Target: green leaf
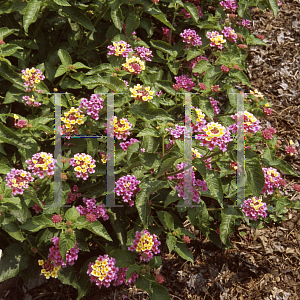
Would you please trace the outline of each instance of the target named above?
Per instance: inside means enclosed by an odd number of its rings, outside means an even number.
[[[72,65],[72,60],[70,55],[67,51],[63,49],[59,49],[58,51],[58,55],[61,61],[61,62],[64,66],[68,66]]]
[[[140,27],[144,28],[146,31],[149,37],[151,37],[153,34],[153,27],[151,21],[148,19],[144,18],[140,20]]]
[[[2,47],[0,47],[0,56],[6,57],[4,56],[10,56],[15,53],[18,49],[22,49],[24,48],[17,46],[19,45],[11,44],[7,44]]]
[[[154,256],[153,259],[150,260],[149,265],[151,269],[160,267],[162,264],[162,257],[160,256]]]
[[[139,276],[136,281],[135,284],[137,289],[141,289],[148,292],[149,294],[151,287],[151,282],[149,277],[151,277],[147,274],[145,275],[139,275]]]
[[[23,194],[26,198],[27,197],[43,208],[44,208],[44,206],[42,202],[38,199],[35,191],[32,187],[28,187],[28,188],[24,190]]]
[[[17,31],[20,31],[16,29],[12,29],[5,27],[1,27],[0,30],[0,39],[2,39],[2,40],[6,37],[12,34]],[[0,13],[1,15],[1,11]]]
[[[171,300],[170,296],[167,289],[163,286],[161,285],[157,282],[153,282],[151,285],[152,291],[151,296],[151,300]]]
[[[137,137],[146,136],[160,137],[160,135],[158,131],[156,129],[152,128],[146,128],[144,129],[137,134]]]
[[[71,6],[67,0],[54,0],[55,3],[61,6]]]
[[[167,19],[165,14],[158,8],[153,6],[152,3],[148,7],[144,6],[143,9],[144,11],[148,13],[161,22],[167,26],[174,31],[176,30],[172,25]]]
[[[111,18],[116,28],[120,31],[123,29],[123,23],[124,19],[121,8],[120,7],[122,3],[118,0],[116,0],[112,3],[111,4],[112,8],[111,9]]]
[[[144,152],[146,153],[141,153],[140,152],[139,157],[142,163],[146,170],[147,169],[155,169],[159,167],[161,163],[161,158],[159,154],[153,153],[148,153]]]
[[[20,228],[27,230],[31,232],[37,232],[41,230],[42,229],[50,227],[55,227],[55,225],[51,219],[53,215],[51,214],[43,214],[41,215],[35,216],[29,219],[22,225],[20,225]]]
[[[36,21],[41,5],[42,7],[42,2],[38,0],[30,0],[27,5],[25,11],[25,13],[23,17],[23,26],[26,33],[28,32],[28,29],[30,25]]]
[[[129,267],[135,263],[135,261],[136,253],[135,253],[131,251],[120,249],[116,249],[118,250],[113,250],[110,254],[111,257],[115,258],[116,262],[116,267],[122,268]]]
[[[229,77],[233,77],[237,79],[240,82],[250,87],[251,87],[250,81],[249,80],[245,73],[242,71],[236,70],[232,70],[228,73]]]
[[[87,71],[86,75],[93,75],[97,73],[99,73],[106,70],[110,70],[111,68],[110,64],[108,63],[102,63],[104,64],[100,64],[100,65],[93,68],[88,72]]]
[[[190,48],[187,55],[187,61],[188,61],[205,53],[203,50],[197,50],[194,48]]]
[[[196,23],[199,21],[199,16],[198,11],[195,5],[191,3],[186,2],[185,4],[184,2],[184,7],[185,7],[187,11],[191,16]]]
[[[82,88],[81,84],[77,82],[78,81],[72,79],[68,77],[66,77],[60,84],[60,86],[61,88],[66,90],[69,89],[80,89]]]
[[[169,114],[163,109],[158,108],[153,104],[149,102],[144,102],[132,108],[130,108],[130,112],[135,115],[137,115],[145,121],[147,122],[157,120],[157,121],[166,122],[173,121],[173,120]],[[151,151],[146,151],[149,152]]]
[[[264,41],[260,39],[255,37],[256,36],[250,35],[247,39],[246,37],[246,41],[247,45],[251,44],[252,45],[262,45],[267,46],[267,45]]]
[[[84,228],[87,229],[95,234],[104,238],[107,240],[112,241],[112,240],[105,227],[98,221],[94,221],[94,222],[85,225]]]
[[[87,29],[91,31],[95,31],[95,29],[90,19],[77,8],[73,6],[67,7],[65,6],[61,9],[76,23],[78,23]]]
[[[173,234],[169,232],[167,235],[166,239],[166,243],[169,250],[169,253],[171,253],[175,248],[177,240],[177,237],[172,235]]]
[[[219,66],[215,67],[211,67],[206,70],[204,75],[203,82],[208,88],[213,85],[214,85],[219,75],[222,73]],[[193,72],[195,69],[194,67]],[[199,64],[201,62],[200,60]],[[202,61],[204,61],[203,59]]]
[[[67,233],[61,233],[60,236],[59,245],[60,253],[64,262],[66,262],[66,257],[67,251],[71,250],[70,249],[75,247],[76,243],[76,237],[74,233],[69,234]]]
[[[189,250],[186,244],[187,243],[182,243],[176,242],[176,245],[174,250],[184,259],[193,263],[194,263],[194,260],[192,252]]]
[[[0,61],[0,75],[4,78],[23,90],[24,90],[24,85],[20,75],[14,71],[12,67],[8,64],[7,63],[2,61],[1,63]]]
[[[165,202],[164,203],[164,208],[166,208],[169,204],[177,201],[181,199],[183,199],[178,196],[178,192],[176,190],[172,190],[168,195]]]
[[[259,159],[255,158],[247,159],[247,155],[246,157],[245,163],[246,179],[246,183],[249,187],[253,194],[253,195],[258,197],[260,196],[264,186],[265,180],[261,165]],[[247,153],[247,151],[244,152]]]
[[[166,92],[172,95],[173,96],[175,96],[175,90],[174,90],[172,82],[167,80],[162,80],[155,82],[157,86],[161,88]]]
[[[126,19],[126,33],[128,37],[139,27],[140,21],[140,16],[133,11],[132,13],[131,11]]]
[[[69,266],[60,269],[57,275],[58,275],[58,279],[64,284],[73,286],[74,288],[79,289],[77,278],[74,267],[69,265]]]
[[[87,69],[91,69],[91,68],[87,66],[80,62],[77,62],[74,64],[75,68],[75,69],[86,68]]]
[[[173,47],[169,44],[163,41],[159,40],[150,40],[150,44],[157,49],[161,51],[170,55],[171,56],[173,56]]]
[[[134,143],[130,145],[127,149],[127,161],[129,162],[131,157],[133,154],[138,152],[139,147],[139,143]]]
[[[156,176],[156,178],[158,178],[166,172],[170,167],[174,165],[175,161],[179,158],[183,156],[182,155],[176,148],[172,148],[163,158],[162,163],[160,167]]]
[[[220,205],[223,209],[223,191],[222,186],[221,179],[219,174],[213,170],[211,170],[207,169],[206,172],[205,180],[208,188],[211,193],[211,195],[217,198]]]
[[[180,64],[179,62],[175,63],[168,61],[168,63],[167,64],[171,72],[175,75],[177,75],[179,70]]]
[[[168,228],[171,231],[175,230],[174,229],[174,220],[172,216],[167,212],[163,211],[157,211],[157,216],[158,214],[159,219],[164,227]]]
[[[78,219],[80,215],[78,211],[75,207],[76,206],[74,206],[67,210],[66,214],[65,212],[65,217],[67,221],[71,221],[73,222],[77,220]]]
[[[69,67],[65,65],[61,65],[57,68],[54,78],[55,76],[55,78],[60,76],[64,74],[70,69],[67,68]]]
[[[5,174],[5,175],[10,172],[12,168],[9,166],[5,164],[1,163],[0,164],[0,174]]]
[[[135,264],[134,264],[132,265],[128,268],[128,269],[126,273],[126,281],[127,283],[130,277],[131,277],[134,272],[136,272],[138,274],[140,273],[141,267],[139,265]]]
[[[22,242],[25,240],[27,239],[25,238],[23,233],[20,229],[18,223],[14,221],[14,218],[5,218],[2,224],[1,225],[3,230],[5,231],[12,237],[16,240]]]
[[[0,141],[19,147],[29,149],[30,147],[22,142],[22,141],[12,130],[7,127],[2,123],[0,123]]]
[[[278,5],[278,4],[277,0],[268,0],[266,1],[269,7],[273,12],[274,16],[276,17],[279,10]]]
[[[4,249],[3,256],[1,257],[0,272],[0,282],[2,282],[14,277],[17,276],[20,271],[26,269],[28,266],[29,259],[30,257],[26,252],[22,246],[22,245],[18,243],[15,243],[10,245]]]
[[[201,61],[197,63],[195,67],[193,68],[192,72],[194,73],[198,73],[202,74],[202,73],[207,71],[210,67],[211,69],[211,64],[207,61],[204,59],[201,60]]]

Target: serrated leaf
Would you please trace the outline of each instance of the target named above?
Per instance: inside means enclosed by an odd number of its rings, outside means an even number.
[[[211,69],[211,64],[207,61],[204,59],[201,60],[201,61],[197,63],[195,67],[193,68],[192,72],[194,73],[198,73],[202,74],[202,73],[207,71],[210,67]]]
[[[118,2],[119,1],[115,1],[112,5],[111,14],[111,18],[116,28],[120,30],[120,32],[123,28],[123,20],[124,20],[121,8],[120,9],[120,5],[114,4]]]
[[[69,265],[67,267],[63,268],[60,269],[58,273],[58,278],[63,284],[70,285],[77,289],[79,289],[77,278],[74,267]]]
[[[187,61],[189,61],[194,58],[199,56],[205,53],[203,50],[197,50],[193,48],[190,48],[187,55]]]
[[[78,211],[75,207],[76,206],[74,206],[67,210],[66,214],[65,212],[65,217],[67,221],[71,221],[73,222],[77,220],[78,219],[80,215]]]
[[[25,11],[25,13],[23,17],[23,27],[26,33],[28,32],[28,29],[31,24],[35,21],[39,12],[41,5],[42,7],[42,2],[38,0],[30,0],[27,5]]]
[[[151,300],[171,300],[170,296],[167,289],[163,286],[161,285],[157,282],[153,282],[151,285],[152,290],[151,295]]]
[[[51,219],[53,215],[51,214],[44,214],[36,216],[35,216],[29,219],[22,225],[20,225],[20,228],[27,230],[31,232],[37,232],[44,228],[53,227],[55,227],[55,225]]]
[[[165,202],[164,203],[164,208],[166,208],[169,204],[177,201],[181,199],[183,199],[178,196],[178,192],[176,190],[172,190],[168,195]]]
[[[156,129],[152,128],[146,128],[144,129],[137,134],[137,137],[146,136],[160,137],[160,135],[158,131]]]
[[[107,240],[112,241],[112,240],[105,227],[98,221],[94,221],[94,222],[85,225],[84,228],[89,230],[95,234],[100,236],[106,239]]]
[[[25,148],[26,149],[30,149],[30,146],[27,145],[23,143],[23,142],[12,130],[7,127],[2,123],[0,123],[0,141],[13,145],[17,147]]]
[[[182,157],[182,154],[178,151],[177,150],[172,148],[163,158],[161,165],[156,176],[156,178],[158,178],[166,172],[170,167],[174,165],[175,161],[179,158]]]
[[[5,45],[3,46],[5,47],[1,47],[0,50],[0,56],[6,57],[4,56],[10,56],[15,53],[18,49],[22,49],[24,48],[17,46],[19,45],[11,44],[7,44]]]
[[[274,16],[276,17],[279,10],[278,5],[278,1],[276,0],[267,0],[267,2],[269,5],[269,6],[273,12]]]
[[[265,180],[261,165],[259,159],[255,158],[247,159],[246,157],[245,163],[246,179],[246,183],[249,187],[253,194],[253,195],[258,197],[260,196],[264,186]]]
[[[136,272],[138,274],[140,273],[141,267],[139,265],[135,264],[134,264],[130,266],[126,272],[126,281],[127,283],[130,277],[131,277],[134,272]]]
[[[64,262],[66,262],[66,252],[75,247],[76,243],[76,237],[74,233],[69,234],[67,233],[61,233],[60,236],[59,245],[60,253]]]
[[[5,27],[1,27],[0,30],[0,39],[2,39],[2,40],[6,37],[12,34],[17,31],[20,31],[16,29],[12,29]],[[0,13],[1,15],[1,11]]]
[[[91,68],[87,66],[80,62],[77,62],[74,64],[75,68],[75,69],[86,68],[87,69],[91,69]]]
[[[156,82],[156,85],[161,88],[166,92],[173,96],[175,96],[175,90],[174,90],[172,82],[167,80],[161,80]]]
[[[25,240],[27,239],[25,238],[23,233],[20,229],[18,223],[13,220],[9,219],[5,219],[1,225],[3,230],[5,231],[12,237],[16,240],[22,242]]]
[[[7,63],[3,61],[1,61],[0,64],[0,75],[4,78],[23,90],[24,90],[24,85],[20,75],[13,70],[12,66],[11,66]]]
[[[146,169],[155,169],[160,166],[161,162],[161,156],[155,153],[148,153],[144,152],[146,153],[141,153],[140,152],[139,157],[143,165]]]
[[[68,66],[64,65],[60,65],[56,71],[54,78],[58,77],[64,74],[68,71]]]
[[[247,86],[251,87],[251,86],[250,82],[248,78],[243,71],[235,70],[233,70],[228,73],[228,74],[231,78],[232,77],[236,78],[240,82],[247,85]]]
[[[150,40],[150,44],[157,49],[158,49],[163,52],[169,54],[171,56],[173,56],[173,47],[169,44],[163,41],[159,40]]]

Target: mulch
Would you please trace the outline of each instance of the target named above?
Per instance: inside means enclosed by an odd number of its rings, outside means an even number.
[[[162,266],[155,271],[164,276],[163,284],[168,290],[172,300],[199,299],[211,300],[220,299],[240,300],[244,299],[281,300],[295,300],[300,298],[300,213],[295,210],[289,209],[285,216],[288,219],[277,224],[268,224],[261,230],[242,224],[238,227],[238,231],[230,236],[234,248],[227,251],[218,248],[190,224],[186,223],[186,227],[195,235],[195,239],[191,241],[190,246],[195,258],[195,263],[186,262],[176,254],[166,254]],[[299,52],[300,19],[299,0],[284,1],[276,20],[269,9],[264,14],[258,9],[251,10],[254,26],[253,33],[263,35],[268,46],[252,46],[249,51],[248,64],[248,73],[252,86],[257,89],[268,98],[272,105],[273,115],[260,120],[262,123],[275,128],[279,140],[283,143],[277,153],[291,165],[300,176],[300,165],[299,154],[285,157],[285,148],[291,139],[299,152],[300,133],[300,101],[298,97],[300,91],[299,70],[300,59]],[[26,287],[18,276],[0,284],[0,299],[11,300],[19,299],[32,300],[74,300],[77,296],[77,292],[73,287],[61,284],[58,280],[52,279],[47,281],[40,279],[40,284],[32,280],[32,286]],[[82,298],[84,300],[141,299],[150,299],[147,293],[134,287],[119,286],[100,290],[94,285],[89,295]],[[296,176],[283,175],[287,183],[282,192],[294,201],[300,201],[300,193],[293,190],[293,185],[300,182]],[[161,248],[163,253],[168,253],[167,247],[164,243]]]

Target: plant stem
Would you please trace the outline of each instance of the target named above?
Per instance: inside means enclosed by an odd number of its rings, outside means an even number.
[[[130,89],[130,85],[132,80],[133,74],[131,72],[130,79],[128,86]]]
[[[173,17],[172,23],[172,27],[174,27],[174,24],[177,13],[178,7],[177,3],[176,2],[174,6],[175,10]],[[169,34],[169,43],[171,46],[171,41],[172,33],[173,29],[171,27]],[[167,56],[167,60],[168,62],[169,55],[168,53]]]

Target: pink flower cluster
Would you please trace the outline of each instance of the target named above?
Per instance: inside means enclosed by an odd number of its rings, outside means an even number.
[[[100,203],[96,204],[96,200],[94,197],[90,199],[88,199],[85,197],[83,197],[83,202],[85,203],[86,207],[84,207],[81,205],[77,206],[76,208],[81,216],[86,215],[88,221],[91,222],[95,221],[101,217],[102,217],[104,221],[108,220],[109,218],[110,217],[106,214],[107,210],[105,207],[106,206],[102,203]]]
[[[32,106],[37,107],[41,105],[42,104],[36,101],[35,100],[34,96],[28,97],[30,96],[24,96],[21,98],[27,102],[25,103],[29,106]]]
[[[264,108],[264,113],[266,116],[270,116],[272,113],[272,109],[270,108]]]
[[[211,91],[216,92],[216,93],[220,91],[219,85],[214,85],[216,86],[211,86]]]
[[[37,204],[36,204],[32,206],[32,209],[34,209],[36,213],[39,213],[43,211],[43,209]],[[44,204],[45,204],[45,201],[40,201]]]
[[[26,86],[26,91],[29,92],[31,91],[31,87],[33,92],[34,91],[36,91],[36,87],[35,84],[37,84],[41,81],[45,79],[45,77],[39,69],[31,68],[32,69],[26,68],[26,70],[21,70],[22,75],[23,73],[22,78],[25,82],[24,83],[25,88]],[[43,91],[41,90],[37,90],[38,93],[43,93]]]
[[[18,194],[23,194],[24,190],[28,188],[28,183],[34,181],[34,178],[32,177],[30,172],[27,172],[21,169],[22,170],[20,170],[13,168],[10,173],[7,173],[6,182],[7,182],[6,186],[8,186],[12,188],[12,192],[13,196],[17,195]]]
[[[271,127],[267,127],[267,129],[263,130],[262,133],[262,137],[263,137],[268,140],[271,140],[273,138],[273,134],[277,133],[276,132],[276,131],[273,127],[269,126]]]
[[[237,24],[241,26],[245,27],[251,30],[252,28],[250,21],[250,20],[245,19],[241,19],[243,20],[237,23]]]
[[[35,154],[32,157],[32,159],[26,160],[24,161],[28,164],[27,168],[28,170],[32,170],[33,175],[38,175],[39,178],[42,179],[47,175],[49,176],[54,175],[55,161],[52,154],[44,152],[40,152]]]
[[[213,47],[218,47],[220,50],[223,49],[223,43],[226,43],[226,40],[223,39],[223,35],[219,35],[221,34],[217,31],[212,31],[214,32],[207,32],[207,35],[210,40],[210,46]]]
[[[129,130],[131,129],[132,125],[126,118],[123,118],[119,120],[118,121],[117,116],[113,116],[110,121],[108,126],[114,127],[114,133],[116,138],[118,139],[122,139],[125,141],[130,134]],[[106,127],[105,132],[107,134],[108,127],[107,129]],[[103,125],[107,126],[107,122]],[[111,135],[111,137],[114,137],[114,135]]]
[[[149,57],[153,57],[152,52],[151,50],[143,46],[138,46],[140,47],[135,47],[135,50],[141,59],[144,59],[146,61],[151,61],[151,58]]]
[[[300,192],[300,185],[298,184],[294,184],[293,189]]]
[[[84,153],[78,153],[74,155],[74,158],[71,158],[69,161],[70,165],[74,167],[74,169],[76,172],[76,177],[79,178],[83,177],[83,180],[87,180],[88,176],[88,173],[91,174],[95,173],[95,169],[94,171],[95,165],[95,161],[91,156]]]
[[[81,193],[76,193],[78,191],[78,187],[79,186],[75,185],[73,187],[73,192],[76,192],[74,193],[72,193],[72,189],[70,189],[66,203],[67,204],[72,204],[72,202],[73,202],[77,199],[75,198],[79,198],[81,195]]]
[[[175,139],[179,139],[184,133],[185,130],[185,126],[181,126],[177,124],[175,124],[175,129],[170,127],[171,128],[166,129],[166,131],[170,131],[169,132]]]
[[[109,48],[110,50],[107,55],[112,55],[117,56],[128,57],[128,54],[131,52],[133,52],[133,50],[130,45],[131,44],[125,43],[127,42],[120,40],[122,41],[117,42],[113,42],[113,45],[111,45],[107,46],[108,50]]]
[[[257,133],[256,132],[262,129],[263,128],[259,125],[260,121],[256,119],[254,115],[246,111],[244,113],[244,130],[245,134],[247,132]],[[234,133],[238,132],[237,131],[237,122],[227,128],[232,131]],[[235,119],[237,121],[238,112],[237,114],[231,116],[231,118]]]
[[[28,123],[27,120],[22,119],[18,119],[16,123],[16,118],[14,121],[14,126],[19,129],[21,129],[25,127],[27,127]]]
[[[55,215],[51,218],[53,222],[53,223],[57,223],[57,224],[61,222],[62,220],[61,215]]]
[[[122,177],[116,182],[116,186],[114,190],[118,196],[122,196],[124,202],[128,202],[131,208],[134,204],[134,200],[133,202],[132,197],[135,197],[136,195],[140,190],[139,186],[138,186],[141,182],[133,175],[127,175]]]
[[[285,180],[281,178],[281,174],[277,171],[277,169],[271,167],[269,168],[265,168],[263,167],[262,169],[264,173],[265,180],[265,184],[263,189],[261,193],[264,194],[267,192],[268,194],[269,195],[273,193],[273,187],[279,188],[281,186],[279,185],[285,186],[286,184]]]
[[[214,98],[210,97],[209,100],[210,98],[210,102],[213,107],[214,111],[214,113],[215,115],[220,113],[220,107],[219,109],[218,104],[217,102]]]
[[[228,73],[229,72],[229,68],[224,65],[221,66],[221,71],[225,73]]]
[[[160,253],[160,251],[158,247],[161,243],[162,242],[158,241],[157,237],[155,234],[151,235],[149,231],[145,230],[141,232],[136,231],[135,239],[133,241],[133,245],[132,245],[127,249],[130,251],[137,251],[140,255],[140,260],[142,260],[146,262],[149,262],[153,257],[153,253],[156,254]]]
[[[126,274],[129,268],[128,267],[124,268],[119,268],[119,272],[118,270],[116,278],[113,284],[115,286],[121,285],[121,284],[125,283],[127,286],[132,283],[136,281],[139,275],[135,272],[133,272],[131,277],[128,280],[128,282],[126,282]]]
[[[64,262],[60,253],[59,244],[60,238],[56,237],[54,237],[53,236],[52,241],[55,244],[49,249],[48,260],[49,261],[55,260],[54,261],[54,266],[59,267],[57,266],[61,266],[63,268],[67,266],[68,265],[74,265],[75,262],[78,258],[79,248],[77,247],[78,243],[76,241],[75,247],[68,250],[66,256],[66,263]]]
[[[221,1],[220,4],[224,10],[230,11],[231,12],[235,12],[238,7],[238,6],[235,1],[236,0],[224,0],[226,1]]]
[[[184,14],[184,19],[191,18],[190,12],[189,14],[186,10],[187,9],[183,9],[178,13],[180,14]],[[199,18],[202,18],[203,16],[203,14],[201,10],[201,6],[197,5],[196,7],[198,11]],[[186,2],[188,2],[187,0]]]
[[[180,36],[185,40],[182,41],[188,44],[187,46],[186,44],[186,50],[189,50],[189,46],[195,46],[199,45],[200,46],[202,45],[201,38],[197,35],[195,30],[187,29],[185,29],[181,34],[180,32]]]
[[[230,27],[224,27],[224,29],[222,31],[223,35],[227,38],[229,42],[235,42],[236,44],[237,35],[235,31]]]
[[[162,30],[166,40],[168,41],[166,42],[169,42],[170,30],[171,29],[167,28],[162,27]],[[171,37],[171,43],[175,42],[174,41],[173,34]]]
[[[192,90],[195,85],[192,79],[190,78],[186,75],[182,75],[178,77],[175,76],[176,84],[173,85],[173,88],[177,91],[181,88],[182,88],[189,92]]]
[[[203,83],[199,83],[198,85],[200,90],[206,90],[207,88],[205,84]]]
[[[249,198],[242,203],[241,206],[243,211],[246,215],[248,217],[251,219],[257,220],[258,216],[260,216],[264,218],[267,217],[267,212],[266,214],[267,208],[267,206],[265,202],[262,202],[262,197],[258,197],[260,198],[258,200],[257,197],[251,197],[253,198]]]
[[[121,148],[125,151],[127,151],[128,147],[134,143],[139,142],[140,142],[138,139],[132,138],[131,137],[130,141],[128,141],[120,143]]]
[[[90,100],[89,100],[86,98],[82,98],[81,101],[79,108],[81,110],[88,115],[92,115],[92,117],[94,120],[98,120],[99,118],[99,112],[103,109],[103,105],[102,105],[104,101],[99,94],[93,94],[90,96]]]
[[[201,187],[202,191],[207,191],[208,187],[207,189],[206,181],[202,181],[198,179],[196,181],[195,177],[195,173],[196,172],[192,171],[192,179],[191,177],[192,184],[190,192],[193,194],[192,199],[192,201],[197,203],[198,205],[200,202],[201,198],[197,187]],[[185,195],[184,190],[184,175],[186,171],[176,174],[177,178],[175,179],[179,179],[179,181],[175,188],[178,192],[178,196],[183,198],[185,200],[189,200],[184,198]],[[188,166],[183,162],[179,164],[177,164],[177,168],[178,170],[182,169],[186,166]],[[173,180],[175,177],[175,175],[168,176],[168,180]]]
[[[289,146],[286,147],[286,153],[290,155],[291,156],[292,156],[297,153],[297,152],[296,148],[293,147],[289,145]]]

